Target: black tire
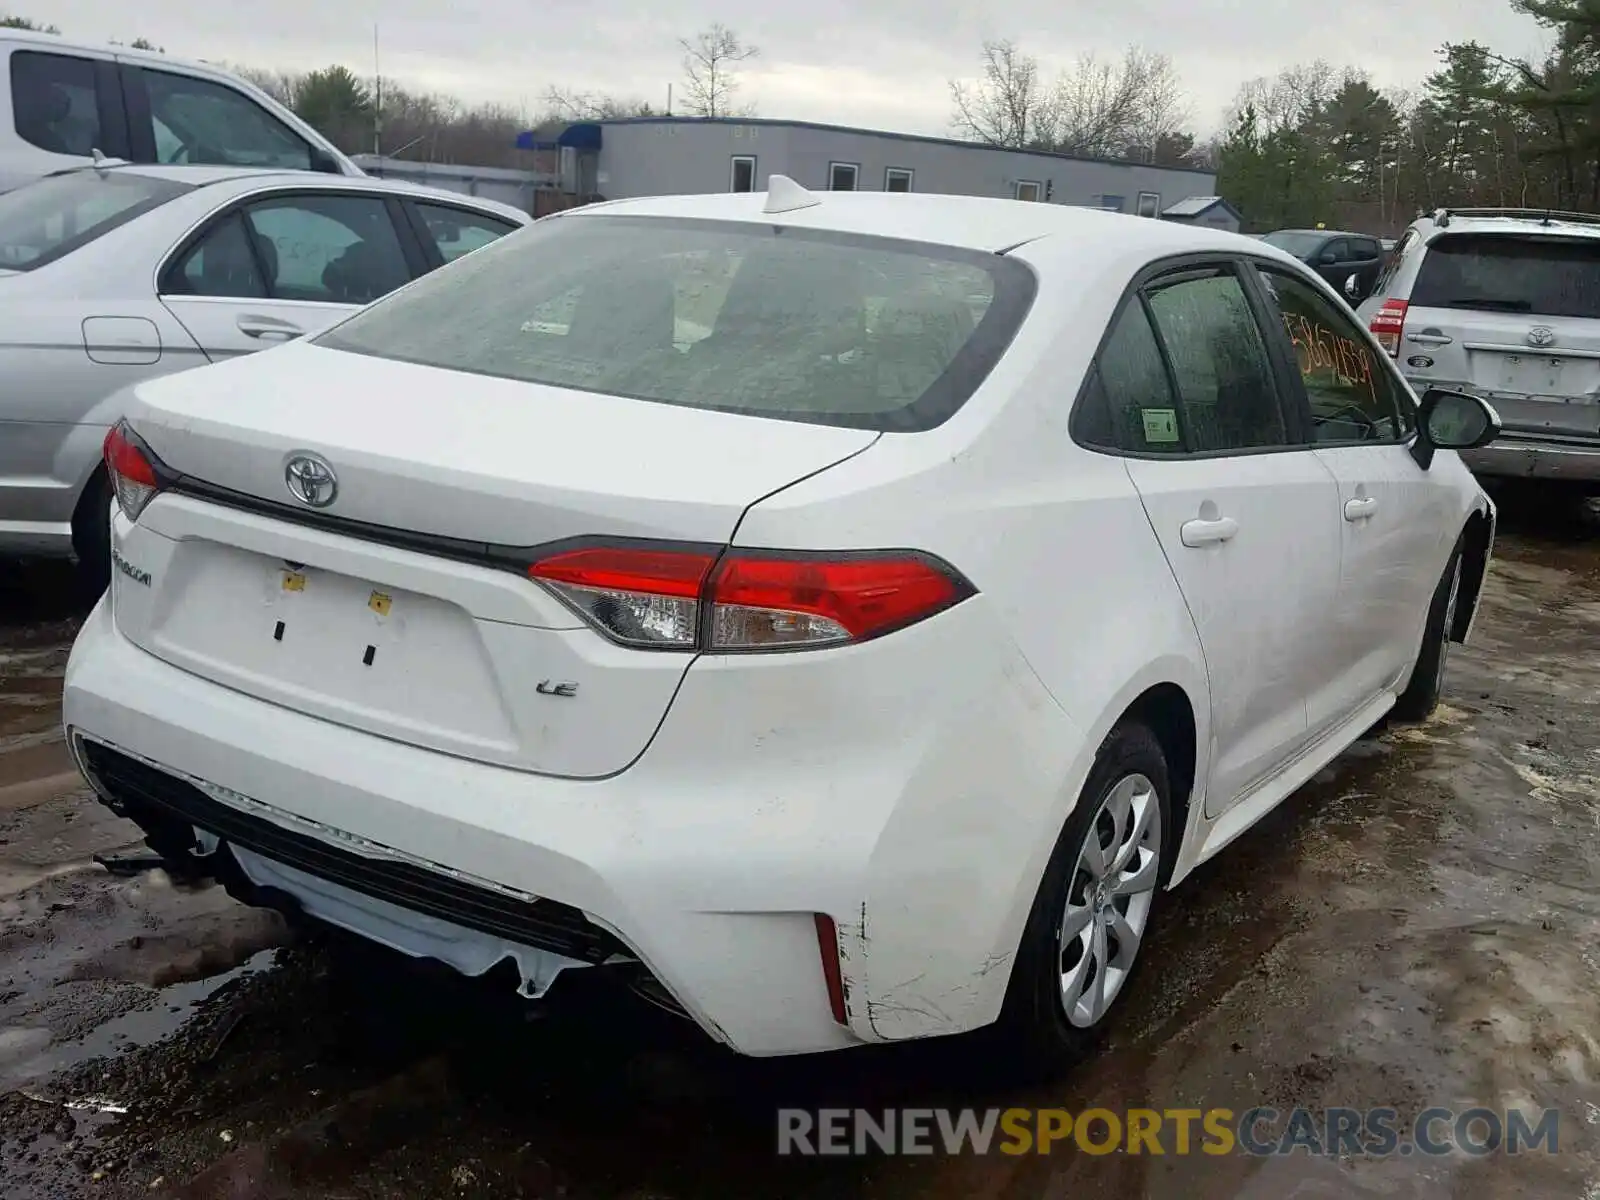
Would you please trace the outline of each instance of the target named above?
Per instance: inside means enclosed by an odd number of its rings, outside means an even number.
[[[1392,717],[1405,722],[1419,722],[1427,719],[1434,711],[1440,698],[1449,644],[1449,626],[1453,624],[1463,565],[1460,542],[1453,551],[1431,601],[1420,653],[1406,688],[1398,698],[1391,711]]]
[[[109,481],[103,470],[98,470],[86,486],[73,517],[73,546],[77,561],[78,582],[86,600],[96,600],[109,587],[111,567],[110,536],[110,508],[112,497]]]
[[[1143,776],[1153,786],[1160,823],[1160,844],[1154,867],[1156,878],[1140,941],[1140,951],[1151,932],[1180,831],[1173,829],[1168,766],[1159,740],[1145,725],[1130,722],[1117,726],[1104,741],[1075,808],[1062,831],[1046,869],[1022,937],[996,1033],[1011,1063],[1031,1075],[1054,1075],[1080,1061],[1097,1047],[1113,1016],[1137,982],[1146,955],[1136,951],[1131,967],[1108,1007],[1093,1025],[1085,1026],[1069,1021],[1062,990],[1062,971],[1076,946],[1063,944],[1060,933],[1070,890],[1080,887],[1078,863],[1094,821],[1117,785],[1132,776]]]

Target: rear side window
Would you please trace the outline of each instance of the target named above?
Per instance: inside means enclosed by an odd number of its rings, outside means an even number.
[[[1600,318],[1600,239],[1553,236],[1462,233],[1442,236],[1429,244],[1409,300],[1413,306],[1468,309],[1582,318]]]
[[[448,263],[465,254],[480,248],[517,229],[517,225],[454,207],[416,202],[415,208],[443,260]]]
[[[1419,236],[1414,229],[1408,229],[1393,248],[1387,252],[1382,268],[1375,282],[1373,295],[1385,295],[1399,266],[1419,240]]]
[[[1141,301],[1137,299],[1127,304],[1101,354],[1098,369],[1117,442],[1122,447],[1139,453],[1173,453],[1183,451],[1182,426],[1161,352]]]
[[[1147,291],[1150,312],[1169,360],[1182,407],[1186,448],[1193,452],[1214,452],[1278,447],[1290,444],[1265,343],[1238,278],[1230,271],[1192,272],[1171,282],[1159,281]]]
[[[60,154],[88,157],[96,147],[104,148],[97,95],[95,61],[86,58],[18,50],[11,55],[11,92],[15,131],[24,141],[39,149]]]
[[[63,257],[114,228],[190,190],[189,186],[121,171],[86,169],[44,178],[0,195],[0,269],[29,270]]]
[[[1027,312],[1036,288],[1031,270],[1015,259],[960,249],[767,225],[596,215],[542,221],[375,305],[317,339],[332,348],[450,369],[651,401],[814,423],[887,430],[931,429],[960,407],[998,361]]]

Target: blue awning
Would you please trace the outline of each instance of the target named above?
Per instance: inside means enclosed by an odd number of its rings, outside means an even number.
[[[558,138],[559,145],[579,150],[594,151],[600,150],[602,145],[602,127],[599,123],[583,122],[570,125]]]
[[[519,132],[514,143],[517,149],[535,151],[549,151],[567,147],[582,151],[600,151],[602,143],[602,125],[592,122],[577,122],[564,125],[550,125],[534,130]]]

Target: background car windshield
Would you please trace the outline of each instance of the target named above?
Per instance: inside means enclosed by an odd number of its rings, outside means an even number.
[[[43,179],[0,195],[0,269],[27,270],[58,258],[87,243],[111,229],[188,191],[187,185],[111,170],[103,172],[90,169]]]
[[[1033,274],[1019,262],[990,254],[744,223],[576,215],[544,222],[468,256],[360,314],[317,339],[328,347],[445,368],[660,402],[811,422],[883,429],[925,429],[948,417],[977,386],[1007,345],[1033,296]]]
[[[1591,318],[1600,317],[1600,239],[1587,238],[1459,234],[1438,238],[1427,248],[1411,297],[1412,306],[1472,308],[1543,315]]]
[[[1296,257],[1303,258],[1317,250],[1325,239],[1324,235],[1310,233],[1289,231],[1278,231],[1263,236],[1262,240]]]

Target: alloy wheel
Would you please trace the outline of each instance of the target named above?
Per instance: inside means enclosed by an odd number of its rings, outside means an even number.
[[[1058,935],[1061,1004],[1068,1021],[1078,1029],[1096,1025],[1112,1005],[1131,972],[1147,926],[1157,884],[1163,836],[1161,802],[1152,781],[1141,773],[1124,776],[1107,792],[1089,826],[1071,878]]]

